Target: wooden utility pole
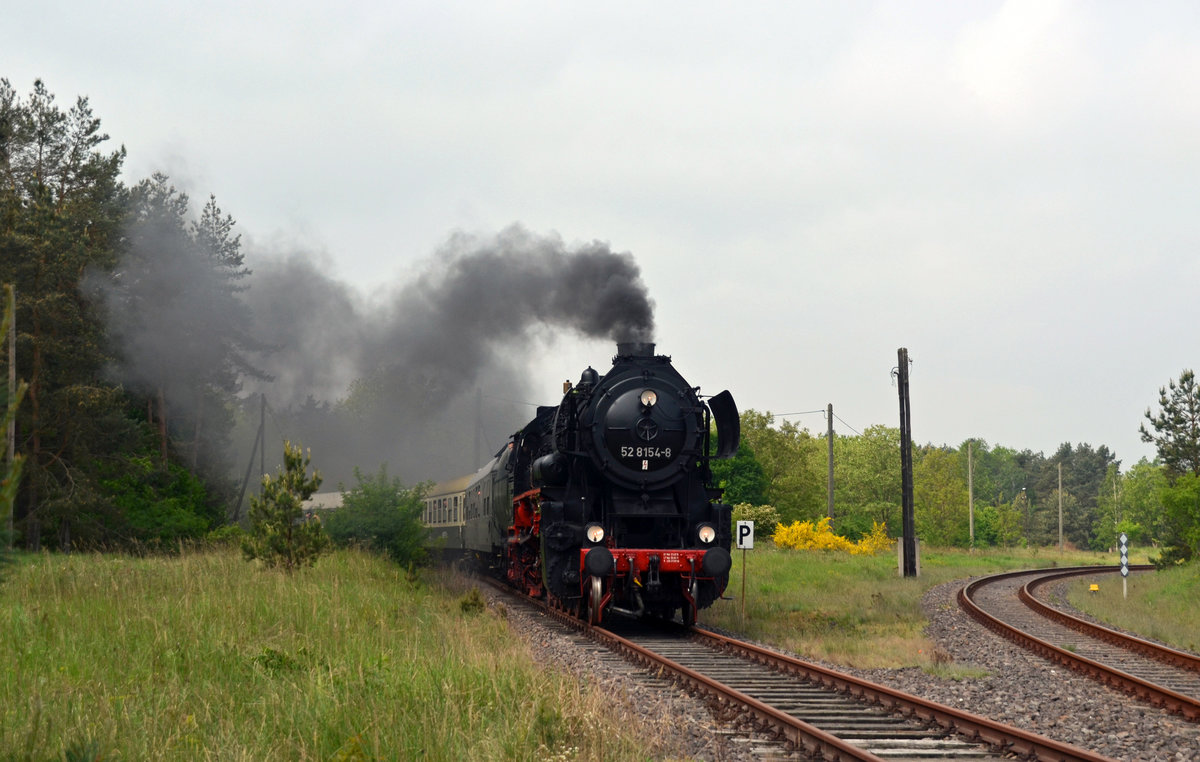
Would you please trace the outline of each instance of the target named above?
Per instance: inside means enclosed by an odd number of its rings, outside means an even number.
[[[827,409],[827,448],[828,454],[827,505],[827,515],[832,522],[834,515],[834,438],[833,415],[833,404],[829,403]]]
[[[234,505],[231,520],[231,524],[239,524],[241,520],[241,508],[252,472],[256,449],[260,462],[260,495],[261,493],[261,476],[266,473],[265,468],[265,413],[266,405],[265,392],[260,395],[260,424],[257,431],[255,441],[251,448],[250,456],[238,498]]]
[[[917,577],[916,543],[913,498],[911,428],[911,414],[909,394],[908,350],[901,347],[898,351],[898,364],[897,373],[900,410],[900,436],[902,479],[903,557],[903,577]]]
[[[16,313],[15,286],[9,283],[6,287],[7,293],[7,311],[10,317],[8,336],[8,403],[7,411],[10,417],[7,428],[7,465],[11,474],[15,459],[16,422],[14,411],[17,391],[16,382]],[[12,549],[14,529],[14,506],[10,505],[7,518],[8,542],[8,550]]]
[[[1058,529],[1059,545],[1060,555],[1064,550],[1063,527],[1063,502],[1062,479],[1062,463],[1058,462]]]
[[[973,442],[968,441],[968,481],[969,503],[969,528],[970,548],[974,549],[974,522],[973,499],[973,455],[972,448]]]
[[[260,478],[267,473],[265,469],[265,418],[266,404],[265,391],[260,394],[260,415],[259,438]]]

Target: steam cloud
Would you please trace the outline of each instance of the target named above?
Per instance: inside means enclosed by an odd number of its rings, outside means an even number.
[[[532,353],[563,331],[615,341],[653,341],[653,307],[633,257],[597,242],[569,249],[558,236],[538,236],[516,225],[489,238],[455,234],[411,282],[398,285],[383,302],[368,303],[350,288],[322,273],[311,258],[295,255],[266,262],[248,261],[254,272],[245,296],[254,314],[256,338],[278,349],[256,363],[275,379],[266,386],[247,385],[247,391],[264,391],[273,409],[291,409],[290,424],[329,479],[348,483],[353,465],[371,472],[382,462],[407,482],[445,478],[475,469],[480,457],[477,431],[486,432],[484,457],[503,437],[532,418],[533,406],[513,407],[514,402],[557,403],[556,399],[529,400],[528,368]],[[328,402],[344,400],[340,415],[333,416]]]

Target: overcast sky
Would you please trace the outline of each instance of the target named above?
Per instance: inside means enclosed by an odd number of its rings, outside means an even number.
[[[740,407],[789,413],[834,406],[841,434],[900,420],[892,373],[900,346],[910,350],[913,440],[957,445],[969,437],[1051,455],[1062,442],[1108,445],[1127,467],[1154,450],[1138,440],[1138,426],[1162,385],[1196,362],[1200,301],[1200,5],[1193,2],[958,2],[602,3],[520,2],[277,2],[43,1],[7,4],[0,25],[0,72],[23,97],[40,76],[65,108],[85,94],[112,141],[128,148],[127,183],[161,170],[200,204],[210,192],[237,221],[248,253],[297,249],[316,254],[333,275],[368,294],[411,277],[454,231],[488,235],[515,223],[572,242],[602,241],[635,257],[656,307],[658,347],[705,393],[731,389]],[[606,369],[614,347],[562,334],[555,354],[533,367],[546,376],[544,403],[556,403],[561,383],[589,364]],[[792,418],[822,433],[822,415]]]

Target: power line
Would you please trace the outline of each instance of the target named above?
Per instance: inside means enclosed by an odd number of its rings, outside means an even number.
[[[861,432],[857,431],[842,419],[835,412],[834,418],[840,422],[848,429],[854,433],[855,435],[862,436]]]
[[[769,414],[772,419],[793,416],[816,414],[820,414],[825,415],[827,411],[824,409],[817,409],[819,410],[801,411],[797,412]],[[835,413],[833,417],[856,435],[861,436],[863,435],[851,426]]]

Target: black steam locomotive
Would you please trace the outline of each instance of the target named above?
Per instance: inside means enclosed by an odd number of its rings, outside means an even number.
[[[697,611],[710,605],[725,591],[731,562],[731,510],[712,483],[709,459],[733,456],[738,446],[740,427],[737,408],[728,390],[704,401],[673,367],[669,357],[655,355],[653,343],[619,343],[612,368],[603,376],[589,366],[575,385],[566,384],[564,397],[558,407],[538,407],[536,417],[512,436],[506,446],[454,495],[431,495],[427,502],[432,529],[441,526],[445,539],[482,559],[519,589],[596,623],[611,613],[670,618],[679,610],[685,623],[694,624]],[[717,428],[716,443],[708,435],[713,422]]]

